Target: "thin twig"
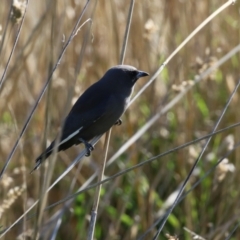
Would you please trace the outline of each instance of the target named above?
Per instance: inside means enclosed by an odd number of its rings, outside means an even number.
[[[4,82],[4,81],[8,68],[9,65],[14,52],[20,35],[23,24],[25,17],[28,5],[29,0],[26,0],[25,9],[24,13],[22,17],[22,19],[20,23],[19,28],[17,32],[16,38],[14,42],[14,44],[8,59],[6,66],[5,65],[4,71],[2,77],[0,81],[0,92],[2,87],[2,86]]]
[[[92,179],[87,182],[86,181],[86,185],[84,183],[85,186],[88,185],[90,181],[91,182],[94,178],[95,177],[91,178]],[[80,154],[76,160],[75,165],[78,160],[79,162],[80,157],[81,158]],[[56,184],[57,181],[60,181],[61,178],[58,178],[55,182],[54,184]],[[66,175],[68,173],[66,172],[65,171],[62,177]],[[50,190],[54,185],[53,185],[48,189]],[[26,213],[30,211],[32,208],[28,210],[27,211]],[[100,184],[104,182],[104,181],[100,183],[97,184]],[[236,50],[239,51],[239,50],[240,49]],[[69,168],[68,171],[70,171]],[[16,221],[17,222],[19,219]],[[135,100],[134,98],[133,100]],[[70,199],[69,197],[68,199]],[[34,205],[36,205],[35,203]]]
[[[197,234],[186,227],[183,227],[183,229],[189,233],[190,233],[193,238],[193,239],[200,240],[206,240],[206,239]]]
[[[217,62],[205,71],[200,75],[195,77],[193,84],[188,86],[182,91],[175,96],[170,102],[163,107],[158,109],[157,113],[135,133],[132,137],[128,139],[122,147],[109,159],[108,164],[110,164],[113,162],[123,153],[147,131],[161,116],[167,112],[181,100],[194,86],[194,85],[198,83],[204,79],[217,69],[233,56],[240,51],[240,44],[239,44],[225,55]],[[155,74],[154,75],[150,80],[150,81],[154,78]]]
[[[240,222],[239,220],[231,232],[225,240],[230,240],[233,235],[239,227],[240,226]]]
[[[90,240],[92,240],[94,237],[94,233],[96,221],[98,209],[100,197],[101,189],[102,185],[100,184],[96,189],[94,200],[93,208],[91,214],[90,226],[89,227],[88,235],[87,239]],[[101,182],[104,176],[105,166],[106,166],[107,156],[109,145],[111,133],[111,128],[105,135],[104,152],[105,152],[103,162],[101,163],[100,164],[98,178],[98,182]]]
[[[178,201],[177,204],[178,204],[184,199],[185,199],[188,194],[193,190],[205,179],[212,173],[221,162],[232,154],[236,149],[240,147],[240,142],[238,142],[235,146],[222,157],[203,175],[205,176],[203,176],[195,183],[191,187]],[[146,236],[151,231],[156,228],[156,227],[164,218],[168,213],[166,212],[162,217],[158,219],[151,225],[147,231],[138,238],[138,240],[143,240]]]
[[[85,34],[83,43],[79,56],[78,60],[76,64],[74,78],[75,79],[74,82],[73,86],[75,86],[76,85],[77,77],[79,73],[81,68],[84,55],[88,42],[91,30],[93,20],[96,8],[97,3],[96,1],[94,7],[92,11],[91,18],[87,19],[78,29],[76,32],[76,34],[77,34],[81,27],[87,23],[88,22],[90,22],[90,25],[88,29],[86,34]],[[56,236],[58,231],[60,228],[62,221],[62,219],[61,219],[64,213],[71,205],[73,201],[71,200],[69,200],[69,201],[65,203],[63,208],[59,210],[56,217],[54,213],[54,221],[57,223],[54,228],[51,235],[51,239],[55,239],[55,235]],[[81,166],[79,163],[78,168],[73,179],[71,183],[70,189],[68,194],[69,196],[72,192],[76,183],[77,176],[80,170]],[[69,99],[71,98],[74,92],[74,87],[72,87],[69,91]]]
[[[8,26],[10,22],[11,13],[12,9],[12,6],[10,6],[7,20],[6,25],[4,28],[3,35],[2,33],[2,38],[0,44],[0,55],[2,52],[2,50],[5,40]]]
[[[85,5],[79,17],[77,22],[74,27],[72,32],[68,40],[62,50],[62,51],[59,56],[57,62],[54,67],[49,76],[41,92],[34,105],[32,110],[23,127],[16,142],[9,155],[0,173],[0,181],[2,177],[2,176],[10,162],[18,146],[20,141],[26,130],[32,118],[34,113],[42,98],[52,78],[53,74],[57,68],[60,63],[63,56],[66,50],[76,33],[76,31],[78,28],[78,26],[85,12],[90,1],[91,0],[88,0]]]
[[[51,208],[75,197],[82,193],[91,189],[98,186],[99,185],[110,181],[116,178],[138,168],[150,163],[156,160],[168,155],[168,154],[172,153],[189,146],[199,142],[208,138],[224,132],[233,128],[240,126],[240,122],[239,122],[228,127],[217,131],[213,133],[206,135],[202,137],[186,143],[172,149],[160,154],[150,158],[150,159],[144,161],[129,168],[119,172],[107,178],[100,182],[94,183],[96,184],[89,185],[88,186],[89,182],[84,186],[80,187],[82,188],[72,195],[57,202],[53,204],[46,209]]]
[[[201,159],[207,148],[212,138],[212,136],[208,138],[201,152],[194,163],[191,169],[182,186],[173,204],[170,208],[167,215],[166,215],[161,224],[154,238],[152,239],[156,240],[161,232],[168,218],[173,210],[177,204],[191,176],[197,165]],[[215,125],[213,130],[212,133],[216,132],[217,129],[224,115],[236,92],[240,85],[240,78],[238,82],[238,83],[235,87],[228,100],[216,124]]]
[[[236,1],[232,0],[229,0],[228,2],[224,4],[219,8],[215,11],[205,20],[184,40],[174,51],[159,68],[152,77],[138,92],[134,97],[129,104],[130,105],[138,98],[157,77],[162,71],[164,68],[170,61],[186,44],[204,27],[215,17],[221,12]]]
[[[54,154],[49,165],[46,169],[46,171],[40,171],[39,184],[39,193],[38,195],[41,200],[40,201],[37,208],[37,218],[35,222],[34,232],[33,235],[33,239],[38,239],[40,236],[39,230],[41,226],[44,210],[45,207],[47,203],[47,200],[48,194],[44,194],[49,186],[51,178],[52,178],[53,168],[55,164],[56,159],[55,154]],[[49,131],[50,124],[49,124],[51,116],[51,111],[49,111],[50,107],[50,100],[52,93],[52,81],[51,81],[47,90],[47,97],[45,107],[45,126],[43,142],[43,147],[45,150],[46,146],[47,138],[47,134]],[[50,72],[53,67],[53,63],[54,63],[53,57],[54,41],[54,32],[53,30],[55,26],[56,12],[56,8],[52,6],[52,10],[51,29],[52,27],[51,36],[51,41],[50,54],[49,70]]]
[[[88,180],[86,184],[85,184],[75,193],[53,204],[48,206],[45,210],[46,211],[56,206],[66,202],[67,201],[73,200],[78,195],[96,187],[112,180],[133,170],[143,166],[163,157],[178,150],[182,149],[193,144],[197,143],[210,137],[210,136],[214,136],[221,133],[234,128],[240,126],[240,122],[235,124],[234,124],[223,129],[221,129],[211,134],[202,137],[184,144],[177,147],[168,151],[155,156],[138,164],[134,166],[124,170],[101,181],[91,185],[89,185],[90,183],[93,179],[90,178],[91,181]],[[215,169],[218,164],[238,147],[240,146],[240,142],[220,160],[196,183],[193,186],[179,201],[180,202],[183,198],[188,193],[192,190],[205,178]],[[39,200],[37,200],[31,207],[10,226],[0,232],[1,233],[0,238],[6,233],[13,227],[17,224],[20,223],[23,218],[38,204]],[[57,183],[57,179],[49,188],[47,191],[49,192]],[[79,162],[78,156],[74,161]],[[83,151],[83,155],[87,154]],[[96,142],[99,139],[95,139]],[[90,144],[94,145],[93,143]],[[35,215],[34,213],[33,216]]]
[[[94,236],[94,233],[97,215],[101,188],[101,184],[97,187],[94,199],[94,203],[93,208],[91,213],[91,217],[89,229],[88,234],[88,240],[92,240]],[[128,17],[123,44],[122,51],[121,50],[120,64],[123,64],[125,56],[130,28],[131,24],[132,16],[135,0],[132,0],[130,4],[129,12]],[[100,170],[99,168],[98,182],[101,182],[103,178],[106,164],[108,148],[109,148],[109,141],[111,134],[111,128],[106,134],[104,146],[105,153],[103,162],[101,165]]]
[[[119,61],[121,65],[123,64],[125,57],[125,56],[127,45],[129,34],[131,23],[133,10],[134,8],[135,0],[132,0],[130,4],[130,6],[128,16],[126,28],[125,33],[122,49],[120,59]]]

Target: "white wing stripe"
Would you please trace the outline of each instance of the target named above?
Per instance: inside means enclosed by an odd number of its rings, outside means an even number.
[[[77,130],[68,136],[68,137],[61,141],[58,145],[59,146],[64,143],[66,142],[79,133],[79,131],[84,127],[81,127],[81,128]]]

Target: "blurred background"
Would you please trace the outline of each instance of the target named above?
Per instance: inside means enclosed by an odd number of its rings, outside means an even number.
[[[91,18],[78,32],[68,47],[54,74],[47,90],[40,102],[26,131],[5,173],[0,181],[0,225],[4,228],[10,225],[28,209],[39,197],[43,173],[47,167],[48,162],[30,176],[29,172],[34,167],[36,158],[55,137],[65,117],[72,105],[85,89],[100,78],[107,69],[119,63],[127,22],[130,0],[113,0],[111,1],[90,1],[79,25]],[[2,169],[23,127],[86,3],[80,0],[36,1],[30,0],[17,44],[0,90],[0,168]],[[138,239],[162,216],[173,202],[174,198],[206,141],[202,141],[156,160],[119,177],[103,185],[95,233],[95,239]],[[124,114],[122,126],[113,127],[108,156],[113,156],[123,144],[151,119],[158,112],[187,87],[192,84],[195,77],[202,73],[240,43],[239,18],[240,4],[238,0],[234,5],[227,8],[202,29],[168,64],[157,78]],[[137,164],[187,142],[211,133],[231,93],[239,80],[239,52],[220,67],[194,86],[182,97],[176,105],[164,114],[104,172],[107,177]],[[198,25],[226,1],[213,0],[207,1],[165,0],[140,0],[135,2],[124,63],[149,72],[151,77],[164,61]],[[239,221],[240,205],[239,199],[240,165],[239,161],[240,151],[237,147],[224,161],[176,206],[165,225],[159,239],[193,239],[196,233],[204,239],[226,239]],[[72,204],[65,209],[56,239],[86,239],[95,190],[91,189],[75,198]],[[0,13],[0,72],[2,77],[18,31],[25,8],[24,1],[15,1],[1,0]],[[103,150],[104,136],[102,138],[89,158],[84,158],[80,164],[81,170],[77,171],[77,166],[50,191],[46,205],[55,203],[68,195],[73,179],[77,178],[72,193],[80,187],[96,172],[104,154]],[[217,135],[212,140],[187,185],[186,190],[190,188],[240,141],[238,127]],[[27,218],[8,232],[2,239],[33,239],[37,215],[30,219]],[[58,154],[51,183],[57,178],[83,149],[81,144]],[[240,121],[238,89],[220,124],[219,129],[227,127]],[[43,239],[49,239],[56,222],[51,225],[49,221],[54,214],[63,209],[65,205],[61,204],[44,212],[39,233]],[[142,78],[136,85],[134,95],[150,79]],[[157,229],[153,227],[143,239],[152,239]],[[230,239],[240,239],[240,231],[237,229]]]

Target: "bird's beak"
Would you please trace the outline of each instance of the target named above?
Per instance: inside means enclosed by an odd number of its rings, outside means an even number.
[[[137,78],[138,79],[142,77],[148,76],[150,75],[146,72],[142,71],[138,71]]]

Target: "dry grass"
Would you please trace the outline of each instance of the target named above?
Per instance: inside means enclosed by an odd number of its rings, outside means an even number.
[[[165,113],[104,172],[107,177],[112,175],[187,142],[211,133],[218,119],[239,79],[239,53],[233,56],[210,75],[193,86],[193,80],[239,44],[239,13],[240,3],[236,2],[216,17],[205,27],[170,61],[161,74],[131,106],[124,115],[122,126],[113,128],[109,149],[109,158],[153,116],[190,85],[191,89],[170,109]],[[69,45],[53,76],[47,92],[39,103],[27,129],[0,182],[0,226],[4,229],[9,226],[23,214],[41,195],[42,187],[46,181],[49,161],[30,176],[29,171],[34,167],[34,161],[48,142],[54,138],[71,105],[86,88],[100,78],[109,67],[118,64],[120,57],[129,6],[129,1],[116,1],[107,1],[90,1],[80,25],[89,18],[93,19],[84,25]],[[73,28],[83,9],[85,1],[30,1],[20,35],[0,91],[0,170],[3,167],[25,123]],[[139,239],[163,215],[173,202],[180,187],[206,142],[202,141],[190,146],[174,152],[103,184],[95,233],[96,239]],[[233,150],[215,169],[174,208],[164,227],[159,239],[193,239],[194,235],[207,239],[227,239],[232,230],[231,239],[240,239],[240,231],[236,227],[239,221],[239,199],[240,165],[238,161],[240,154],[239,148],[232,149],[240,140],[237,127],[214,136],[186,187],[187,192],[220,159]],[[124,64],[129,64],[153,74],[170,54],[176,49],[187,36],[225,1],[210,1],[142,0],[135,3]],[[35,215],[29,215],[1,238],[4,239],[36,239],[40,236],[44,239],[50,239],[55,229],[57,237],[51,239],[86,239],[94,194],[93,188],[77,196],[72,203],[62,204],[43,212],[44,207],[59,201],[77,190],[97,171],[99,163],[104,157],[102,139],[96,146],[91,158],[86,158],[54,187],[38,209],[34,208]],[[11,1],[2,1],[0,9],[0,77],[3,73],[14,44],[25,6],[14,7],[13,17],[9,18]],[[53,182],[67,167],[83,148],[81,145],[57,154],[53,174],[49,181]],[[224,128],[238,122],[240,118],[239,103],[239,90],[237,90],[218,128]],[[136,93],[148,80],[142,78],[134,89]],[[144,239],[152,239],[158,228],[152,228]],[[56,217],[56,213],[60,214],[61,219]]]

